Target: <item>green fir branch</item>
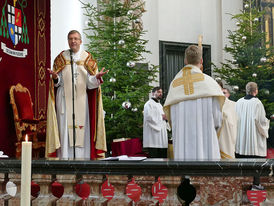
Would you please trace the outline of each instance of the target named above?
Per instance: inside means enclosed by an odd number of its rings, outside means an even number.
[[[268,119],[274,112],[274,72],[273,61],[274,57],[273,53],[274,49],[273,46],[267,47],[265,46],[270,43],[265,41],[265,32],[262,32],[263,24],[262,20],[263,18],[264,12],[258,11],[260,8],[249,8],[244,10],[239,14],[232,16],[232,19],[236,20],[239,23],[235,31],[228,31],[229,46],[224,47],[224,51],[232,56],[232,59],[226,60],[222,62],[219,68],[213,65],[216,76],[220,77],[226,84],[232,88],[237,85],[240,89],[232,92],[231,98],[236,101],[245,95],[245,86],[249,81],[257,82],[259,90],[258,97],[264,105]],[[274,128],[273,122],[270,129]],[[243,39],[244,35],[246,39]]]

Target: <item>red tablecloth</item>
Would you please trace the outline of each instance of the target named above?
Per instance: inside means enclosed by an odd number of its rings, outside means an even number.
[[[135,138],[133,139],[117,142],[113,142],[111,146],[112,150],[112,155],[113,157],[122,155],[133,156],[146,156],[146,155],[142,150],[142,143],[140,139],[139,138]]]
[[[268,148],[267,151],[267,157],[265,158],[272,159],[274,158],[274,148]]]

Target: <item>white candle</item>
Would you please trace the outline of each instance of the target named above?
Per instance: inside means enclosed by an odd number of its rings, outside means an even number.
[[[32,148],[32,142],[28,141],[28,137],[26,134],[26,141],[22,142],[21,161],[21,195],[20,206],[30,206],[31,190],[31,168]]]

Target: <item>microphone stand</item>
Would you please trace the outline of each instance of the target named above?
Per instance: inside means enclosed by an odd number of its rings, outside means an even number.
[[[74,100],[74,70],[73,65],[72,50],[70,50],[71,67],[72,79],[72,113],[73,129],[73,155],[75,160],[75,143],[76,139],[75,124],[75,115]]]

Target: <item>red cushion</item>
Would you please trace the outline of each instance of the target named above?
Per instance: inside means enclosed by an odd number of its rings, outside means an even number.
[[[22,119],[33,119],[34,117],[32,106],[31,98],[27,92],[17,92],[15,91],[14,93],[15,103],[17,107],[18,111],[19,118]]]

